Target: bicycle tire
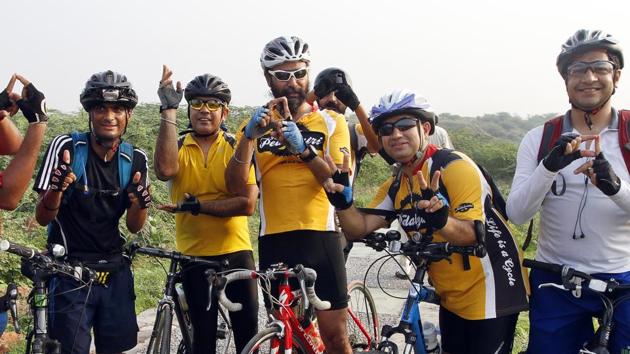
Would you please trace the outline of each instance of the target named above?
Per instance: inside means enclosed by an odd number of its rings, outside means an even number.
[[[348,313],[347,320],[348,336],[353,350],[359,349],[364,350],[375,349],[378,340],[379,330],[379,326],[378,315],[375,303],[368,289],[362,281],[355,280],[348,284],[348,309],[355,315],[372,339],[371,345],[368,345],[368,339],[360,329],[355,320]]]
[[[156,319],[147,351],[147,354],[170,354],[170,343],[172,319],[173,314],[168,305],[164,305],[157,310]]]
[[[275,326],[266,327],[259,332],[246,344],[241,353],[242,354],[252,354],[256,353],[261,354],[266,354],[270,353],[270,343],[273,338],[276,337],[282,342],[281,334],[282,335],[281,329]],[[307,351],[297,337],[293,334],[293,346],[292,351],[296,354],[306,354]],[[284,352],[283,348],[280,348],[280,353]]]

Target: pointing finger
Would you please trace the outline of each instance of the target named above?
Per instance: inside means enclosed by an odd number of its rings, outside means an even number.
[[[137,173],[136,171],[133,177],[133,183],[135,184],[139,184],[141,178],[141,174],[138,170]]]
[[[431,180],[431,189],[435,192],[437,192],[439,188],[439,184],[441,175],[441,171],[440,170],[436,170]]]
[[[325,155],[325,159],[331,171],[331,173],[335,173],[338,169],[335,163],[330,155]],[[344,158],[344,164],[345,162],[345,156]]]
[[[9,93],[13,91],[14,86],[16,79],[17,79],[16,74],[13,74],[6,88],[6,91],[9,92]]]
[[[424,178],[423,174],[421,171],[417,173],[418,178],[420,187],[423,191],[424,190],[428,188],[428,185],[425,179]]]
[[[600,154],[601,152],[601,141],[600,143],[601,138],[598,134],[595,139],[595,154],[596,156]]]

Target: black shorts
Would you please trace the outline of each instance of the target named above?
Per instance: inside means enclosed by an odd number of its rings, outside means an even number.
[[[197,263],[185,263],[183,267],[182,283],[189,307],[189,312],[193,327],[193,333],[194,341],[192,354],[201,353],[216,353],[216,342],[218,307],[214,297],[212,306],[207,311],[208,301],[208,286],[204,272],[211,267]],[[233,328],[236,352],[240,353],[249,340],[257,333],[258,315],[258,299],[257,282],[253,280],[239,280],[228,285],[225,290],[227,297],[234,302],[242,303],[243,307],[240,311],[229,313]],[[213,261],[219,261],[228,260],[230,269],[255,269],[254,259],[252,251],[247,250],[216,256],[199,257]]]
[[[327,232],[307,230],[301,230],[276,234],[266,235],[259,238],[259,269],[264,270],[273,264],[281,262],[291,266],[299,264],[312,268],[317,272],[317,278],[315,286],[315,291],[319,298],[331,302],[331,311],[346,308],[348,300],[347,289],[347,280],[341,241],[342,236],[336,232]],[[272,289],[274,296],[277,296],[277,284]],[[270,307],[268,303],[265,297],[266,306]]]
[[[493,319],[477,320],[467,320],[460,317],[441,306],[439,312],[439,321],[442,340],[442,350],[451,354],[465,354],[469,353],[482,354],[508,354],[512,353],[512,349],[518,313]]]
[[[51,337],[61,342],[61,353],[72,353],[83,354],[89,352],[91,340],[91,329],[94,333],[96,352],[101,353],[119,353],[130,349],[136,346],[138,328],[136,320],[135,307],[135,298],[133,277],[129,265],[125,264],[121,269],[110,274],[108,286],[93,285],[91,289],[66,276],[58,276],[49,281],[49,328]]]

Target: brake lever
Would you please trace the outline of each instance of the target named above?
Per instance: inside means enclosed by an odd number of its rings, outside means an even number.
[[[215,279],[215,271],[212,269],[210,269],[205,272],[206,279],[208,280],[209,287],[208,285],[208,304],[206,310],[207,311],[211,310],[212,302],[212,298],[213,290]]]
[[[18,292],[15,284],[11,283],[8,287],[7,290],[9,307],[11,315],[13,321],[14,331],[19,334],[20,333],[20,329],[18,320],[17,303]]]
[[[305,309],[309,307],[310,305],[306,290],[305,278],[305,274],[303,270],[303,266],[299,265],[295,268],[296,272],[296,276],[298,280],[302,294],[304,307]]]
[[[564,291],[569,291],[569,289],[566,289],[564,286],[553,283],[544,283],[542,284],[541,284],[537,287],[540,289],[547,287],[552,287],[557,288]]]

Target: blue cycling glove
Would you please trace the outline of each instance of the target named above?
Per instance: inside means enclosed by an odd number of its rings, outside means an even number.
[[[349,208],[353,203],[353,195],[352,188],[350,185],[349,176],[349,172],[341,172],[341,170],[337,170],[332,176],[332,180],[337,184],[340,184],[344,186],[343,192],[326,193],[329,200],[332,205],[338,210],[344,210]]]
[[[244,132],[245,138],[252,140],[256,139],[264,135],[267,131],[271,129],[272,125],[268,125],[265,127],[261,127],[260,124],[264,117],[269,113],[269,109],[263,106],[257,108],[253,115],[246,126]]]
[[[291,121],[283,121],[282,124],[283,125],[282,130],[283,135],[288,144],[288,149],[294,154],[301,154],[306,148],[302,135],[298,127],[295,122]]]

